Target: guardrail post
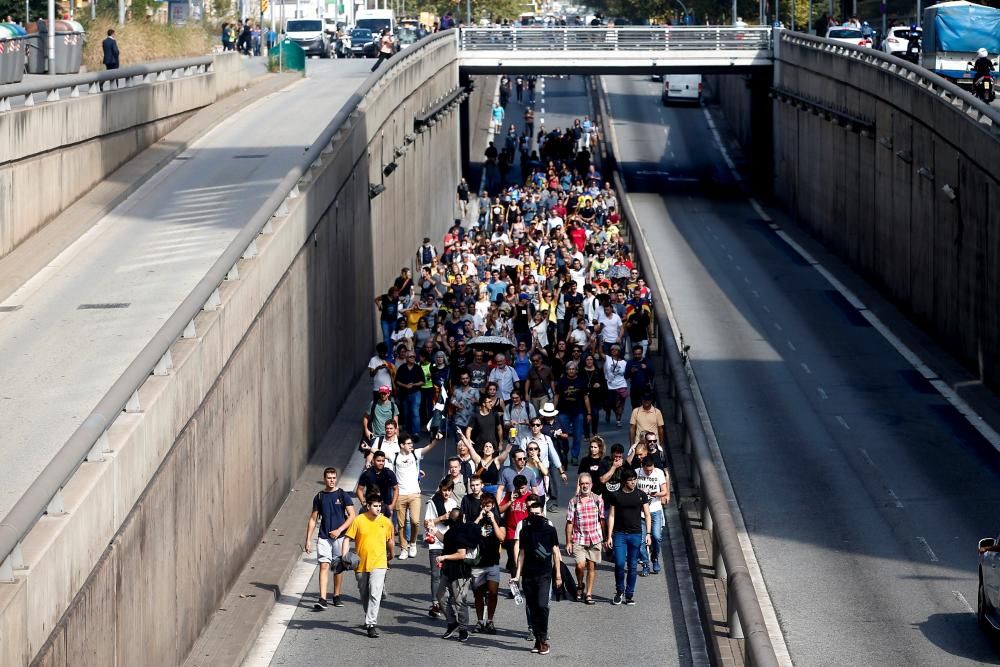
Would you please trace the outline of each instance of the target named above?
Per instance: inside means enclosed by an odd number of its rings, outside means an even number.
[[[173,369],[172,359],[169,348],[162,356],[151,373],[155,376],[168,376]]]
[[[24,569],[23,555],[20,540],[14,546],[13,550],[0,562],[0,582],[5,583],[15,583],[14,571]]]
[[[51,516],[58,516],[66,513],[65,512],[62,489],[61,486],[50,500],[45,510],[45,514]]]
[[[732,601],[734,597],[731,590],[733,581],[729,581],[727,588],[727,601],[729,633],[730,638],[735,639],[744,639],[744,635],[736,606]],[[747,651],[745,648],[745,656]]]
[[[713,566],[715,573],[715,580],[724,581],[728,580],[727,572],[719,540],[713,529],[711,535],[713,550]]]
[[[96,441],[87,456],[85,460],[92,462],[99,462],[105,460],[105,454],[111,451],[108,443],[107,432],[104,432]]]

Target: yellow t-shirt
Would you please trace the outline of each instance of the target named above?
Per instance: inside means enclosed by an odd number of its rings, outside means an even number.
[[[632,411],[630,419],[630,425],[636,425],[636,438],[638,439],[640,433],[649,432],[659,434],[658,428],[664,425],[664,420],[661,411],[654,406],[648,412],[641,407]]]
[[[346,532],[346,536],[355,541],[355,548],[359,558],[359,563],[356,572],[369,573],[377,569],[388,569],[387,544],[393,535],[393,527],[388,518],[381,514],[373,520],[368,517],[367,512],[356,517]]]

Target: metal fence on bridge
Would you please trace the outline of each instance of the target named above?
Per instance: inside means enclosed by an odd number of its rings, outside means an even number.
[[[622,27],[618,28],[574,27],[544,28],[514,26],[514,27],[460,28],[458,37],[460,51],[583,51],[590,52],[623,51],[659,52],[682,51],[725,52],[736,51],[771,51],[772,29],[767,27],[676,27],[672,26],[654,27]]]

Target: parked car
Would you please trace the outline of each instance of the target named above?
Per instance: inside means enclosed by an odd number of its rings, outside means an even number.
[[[910,38],[911,28],[907,26],[895,26],[888,29],[887,37],[882,41],[881,50],[884,52],[895,56],[902,57],[906,55],[907,46]],[[916,32],[922,38],[922,29],[918,28]]]
[[[371,30],[362,28],[355,28],[350,34],[351,52],[353,57],[368,58],[372,58],[377,57],[378,49],[375,43],[375,36]]]
[[[703,90],[703,83],[701,74],[663,74],[663,80],[662,101],[665,107],[672,102],[678,101],[700,103]]]
[[[871,48],[873,45],[871,38],[865,35],[861,29],[843,26],[835,26],[828,29],[826,38],[838,42],[855,46]]]
[[[977,619],[981,628],[993,635],[1000,634],[1000,535],[994,537],[981,539],[978,546],[979,558],[979,578],[977,612]]]

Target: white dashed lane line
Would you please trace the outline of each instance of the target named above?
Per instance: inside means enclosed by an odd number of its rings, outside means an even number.
[[[849,425],[845,419],[841,416],[836,414],[835,418],[842,427],[847,430],[851,430],[850,426]]]
[[[919,536],[914,539],[919,543],[926,554],[931,563],[936,563],[940,561],[930,546],[925,538]]]
[[[811,375],[812,373],[810,367],[804,362],[800,364],[803,369],[806,373]]]
[[[823,400],[827,400],[828,399],[828,395],[826,391],[821,387],[817,387],[817,392],[819,395]]]
[[[792,352],[793,350],[793,352],[797,350],[796,346],[791,342],[793,341],[787,340],[787,345]]]
[[[975,615],[976,613],[972,606],[965,597],[960,591],[952,591],[953,596],[967,613]]]
[[[888,495],[893,499],[894,505],[897,509],[903,509],[904,505],[903,504],[896,494],[892,489],[887,489]]]
[[[783,330],[782,326],[777,322],[773,322],[773,325],[776,330],[781,331]]]

